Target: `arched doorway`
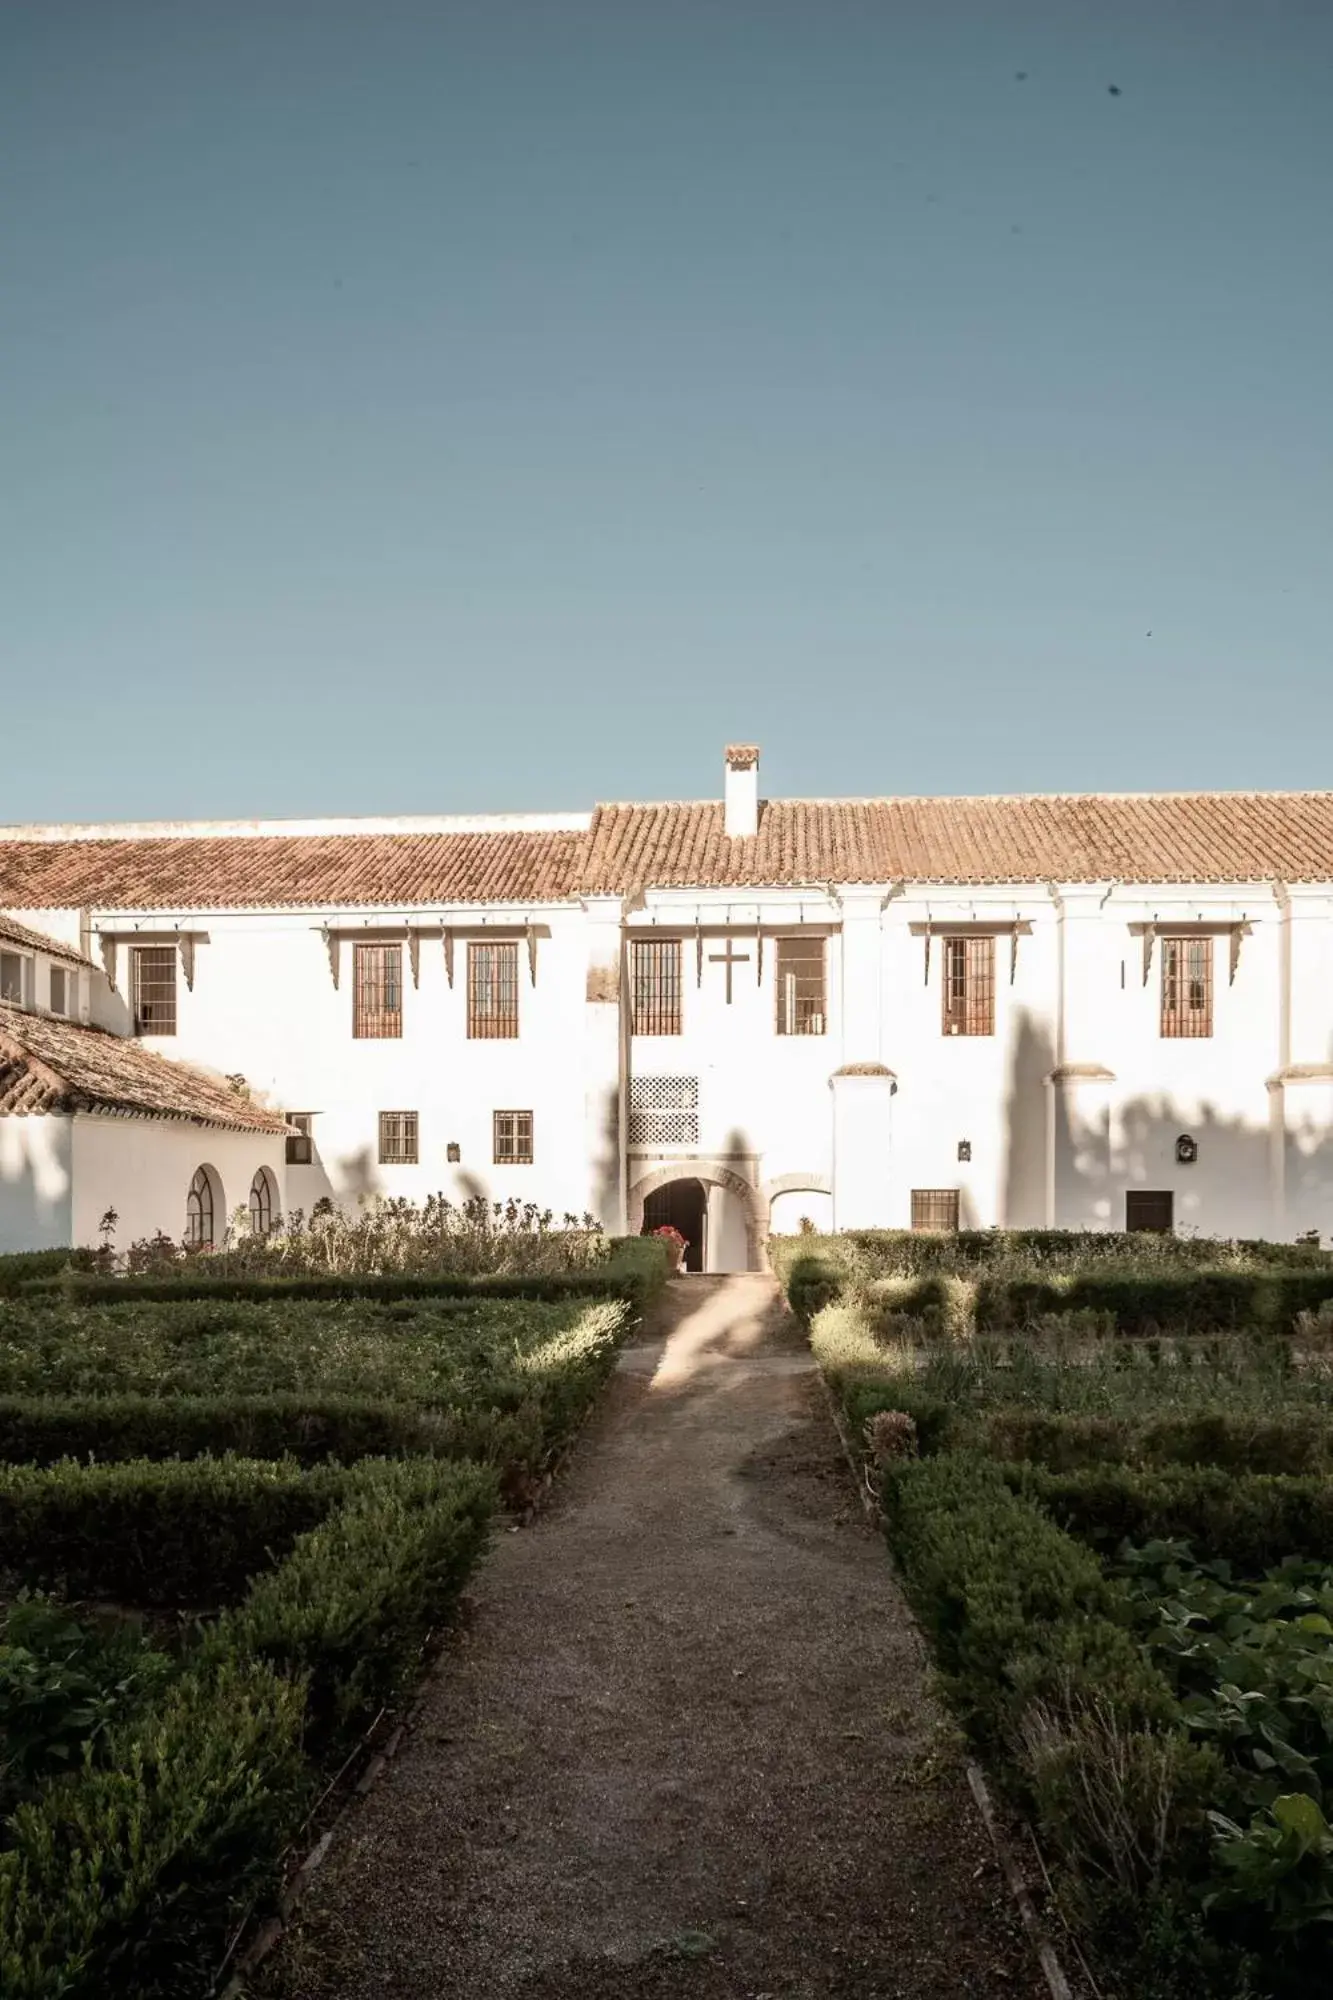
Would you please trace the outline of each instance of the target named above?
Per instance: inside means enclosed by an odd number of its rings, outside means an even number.
[[[642,1233],[646,1234],[670,1224],[686,1239],[684,1270],[702,1273],[705,1263],[706,1229],[706,1197],[703,1183],[695,1179],[677,1179],[649,1192],[644,1199]]]

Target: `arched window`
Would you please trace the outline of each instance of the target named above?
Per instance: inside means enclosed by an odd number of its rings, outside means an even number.
[[[193,1176],[187,1199],[187,1218],[186,1239],[188,1247],[193,1249],[212,1248],[215,1243],[215,1209],[213,1180],[207,1167],[200,1167]]]
[[[266,1235],[274,1228],[275,1218],[274,1190],[272,1179],[266,1168],[260,1168],[254,1176],[249,1193],[249,1221],[251,1233],[255,1235]]]

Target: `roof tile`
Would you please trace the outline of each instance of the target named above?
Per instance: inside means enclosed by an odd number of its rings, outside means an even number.
[[[286,1130],[283,1114],[252,1102],[220,1078],[146,1050],[134,1041],[91,1027],[0,1005],[0,1115],[104,1111],[185,1119],[200,1124],[275,1133]]]

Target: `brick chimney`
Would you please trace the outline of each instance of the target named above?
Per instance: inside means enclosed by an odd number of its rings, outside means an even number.
[[[753,837],[757,831],[759,746],[751,744],[728,745],[725,752],[725,832],[730,837]]]

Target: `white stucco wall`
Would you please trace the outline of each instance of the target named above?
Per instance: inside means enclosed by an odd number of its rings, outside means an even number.
[[[71,1119],[63,1116],[0,1116],[0,1253],[70,1246],[72,1239]]]
[[[121,1253],[137,1240],[161,1232],[179,1242],[185,1235],[188,1188],[197,1169],[205,1164],[215,1171],[223,1198],[216,1217],[219,1236],[235,1208],[247,1205],[253,1176],[262,1166],[271,1170],[284,1206],[284,1139],[279,1135],[229,1131],[164,1120],[82,1115],[64,1123],[73,1125],[72,1164],[73,1183],[72,1242],[78,1246],[99,1244],[98,1226],[107,1208],[114,1208],[119,1219],[112,1242]]]
[[[957,1188],[964,1225],[1123,1227],[1129,1189],[1171,1190],[1179,1228],[1212,1233],[1333,1233],[1333,1086],[1273,1082],[1288,1065],[1333,1065],[1333,895],[1324,890],[1021,884],[982,889],[903,883],[830,891],[653,891],[634,901],[428,913],[384,910],[176,911],[161,919],[95,910],[91,929],[117,933],[117,993],[90,991],[97,1017],[125,1021],[129,933],[196,932],[194,990],[178,980],[178,1035],[148,1046],[233,1074],[281,1109],[314,1113],[315,1165],[281,1173],[289,1207],[365,1193],[530,1199],[559,1213],[593,1208],[613,1228],[672,1169],[709,1185],[710,1242],[727,1261],[764,1218],[763,1190],[796,1180],[822,1193],[859,1177],[854,1219],[905,1227],[913,1189]],[[216,1165],[233,1207],[249,1189],[251,1140],[189,1143],[128,1122],[118,1139],[91,1139],[84,1178],[81,1123],[74,1158],[74,1240],[91,1241],[107,1198],[140,1205],[119,1236],[183,1227],[184,1191],[200,1159]],[[352,1037],[354,931],[429,918],[455,929],[453,986],[439,935],[422,935],[416,985],[405,946],[404,1034],[396,1041]],[[536,984],[519,941],[520,1035],[512,1041],[469,1041],[466,1032],[467,939],[532,921],[539,929]],[[1192,1041],[1160,1033],[1161,946],[1143,940],[1183,924],[1214,926],[1213,1035]],[[629,938],[652,933],[682,937],[682,1034],[631,1036],[623,959]],[[943,937],[978,925],[995,933],[995,1033],[976,1037],[942,1033]],[[778,1036],[775,1026],[776,937],[805,928],[827,934],[827,1026],[822,1036]],[[628,1143],[626,1100],[637,1077],[698,1078],[698,1142],[680,1146]],[[533,1112],[535,1163],[503,1169],[492,1164],[492,1113],[499,1108]],[[417,1111],[421,1157],[414,1167],[378,1163],[379,1111]],[[839,1160],[836,1071],[877,1062],[893,1072],[894,1089],[850,1093]],[[47,1206],[21,1226],[59,1229],[58,1162],[44,1166]],[[336,989],[322,930],[327,921],[343,933]],[[45,928],[77,938],[79,913],[44,912]],[[1175,1141],[1186,1133],[1198,1143],[1196,1164],[1177,1163]],[[721,953],[729,935],[736,955],[730,1005]],[[1051,1075],[1091,1066],[1106,1076],[1048,1084]],[[695,924],[703,933],[703,975],[696,966]]]

